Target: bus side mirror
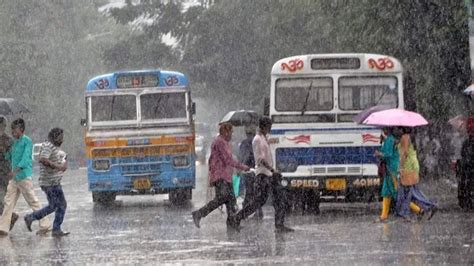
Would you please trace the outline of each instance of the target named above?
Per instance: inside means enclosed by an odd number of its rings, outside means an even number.
[[[192,103],[191,109],[192,115],[196,115],[196,104],[197,103],[193,102]]]
[[[264,116],[269,116],[270,103],[270,99],[267,97],[265,97],[264,100],[264,105],[263,112]]]
[[[80,125],[84,127],[85,127],[87,123],[86,119],[82,118],[80,121]]]

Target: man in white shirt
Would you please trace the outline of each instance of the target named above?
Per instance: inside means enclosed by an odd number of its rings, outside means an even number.
[[[267,134],[271,132],[272,120],[268,117],[261,117],[259,121],[259,131],[254,138],[252,142],[252,146],[254,154],[255,162],[256,179],[255,182],[255,196],[254,200],[235,215],[228,219],[228,225],[238,230],[241,221],[249,216],[264,205],[271,190],[273,196],[273,203],[275,211],[275,228],[276,232],[292,232],[294,230],[284,225],[285,207],[285,194],[283,189],[280,184],[281,174],[274,170],[271,150],[267,140]]]

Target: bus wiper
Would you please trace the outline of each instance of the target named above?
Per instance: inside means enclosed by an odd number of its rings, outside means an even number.
[[[375,106],[377,106],[384,96],[390,89],[388,86],[387,87],[379,98],[375,104]]]
[[[307,105],[309,97],[312,87],[313,80],[312,82],[311,80],[310,85],[308,88],[307,93],[304,104],[301,111],[301,115],[305,115],[304,114],[307,108]]]
[[[113,113],[115,98],[117,96],[114,95],[115,96],[111,96],[113,97],[112,100],[111,111],[110,120],[111,122],[113,117]]]

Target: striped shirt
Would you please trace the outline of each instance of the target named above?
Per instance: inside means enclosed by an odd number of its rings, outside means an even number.
[[[50,186],[59,185],[63,175],[63,172],[49,166],[44,165],[40,162],[40,169],[39,186]],[[47,159],[55,164],[63,164],[65,161],[65,157],[60,155],[65,152],[63,152],[56,146],[48,141],[42,143],[39,156],[39,160],[43,159]]]

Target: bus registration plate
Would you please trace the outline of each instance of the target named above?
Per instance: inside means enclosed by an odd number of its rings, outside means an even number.
[[[144,190],[152,188],[151,187],[151,183],[149,178],[138,178],[133,181],[133,185],[134,189],[140,190]]]
[[[326,189],[328,190],[332,190],[336,191],[341,190],[345,190],[346,188],[346,180],[341,178],[336,178],[332,179],[327,179],[326,182]]]

